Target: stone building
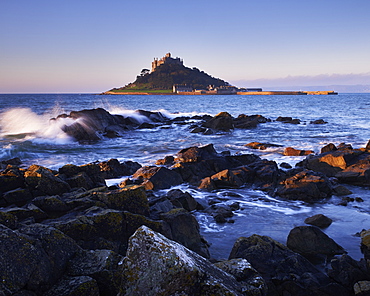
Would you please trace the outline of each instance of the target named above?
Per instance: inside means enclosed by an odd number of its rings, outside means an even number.
[[[167,64],[176,64],[183,65],[183,60],[179,58],[178,57],[174,58],[171,57],[171,53],[167,53],[165,56],[160,59],[156,58],[154,58],[154,60],[152,63],[152,72],[154,72],[158,66],[159,66],[166,63]]]

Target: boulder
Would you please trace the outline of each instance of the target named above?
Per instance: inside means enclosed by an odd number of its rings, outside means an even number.
[[[299,150],[292,147],[286,147],[284,150],[283,155],[286,156],[304,156],[309,155],[314,153],[314,151],[310,150]]]
[[[370,275],[367,270],[366,262],[363,260],[359,262],[353,259],[347,255],[342,255],[341,257],[332,259],[330,264],[332,268],[328,270],[328,275],[343,286],[349,291],[351,291],[356,282],[366,280],[370,280]]]
[[[332,151],[336,151],[337,149],[337,147],[332,143],[330,143],[325,146],[321,148],[320,152],[321,154],[324,153]]]
[[[266,282],[268,286],[268,295],[300,295],[304,296],[309,295],[348,295],[341,286],[334,283],[324,274],[317,269],[306,259],[302,256],[292,251],[283,245],[266,236],[260,236],[255,234],[247,238],[241,237],[235,242],[229,257],[229,259],[240,258],[246,259],[259,272]]]
[[[166,197],[170,200],[173,205],[177,207],[181,207],[187,210],[188,211],[192,211],[196,209],[198,204],[196,200],[187,192],[184,192],[178,189],[171,189],[166,195]]]
[[[234,277],[211,264],[207,260],[183,246],[170,240],[144,226],[138,229],[130,239],[127,254],[124,260],[123,267],[123,272],[126,280],[122,282],[122,295],[221,295],[254,295],[247,292],[249,291],[242,292],[242,286],[236,281]]]
[[[99,201],[103,202],[108,208],[122,211],[126,211],[147,216],[149,215],[149,206],[147,196],[143,187],[134,185],[135,186],[128,186],[120,189],[103,192],[94,192],[92,198]]]
[[[267,294],[267,286],[265,282],[261,276],[252,266],[246,259],[238,258],[219,262],[215,263],[215,266],[228,273],[235,277],[236,280],[243,285],[244,285],[243,290],[248,292],[248,294],[258,296],[263,296]]]
[[[340,182],[360,186],[369,186],[370,184],[370,154],[366,153],[366,155],[362,155],[362,159],[359,159],[355,164],[347,166],[342,170],[336,173],[335,176],[338,180]]]
[[[278,121],[285,123],[296,124],[300,124],[300,120],[298,119],[294,119],[291,117],[282,117],[280,116],[275,120]]]
[[[253,149],[266,150],[268,148],[273,148],[282,147],[282,145],[275,144],[269,143],[252,142],[244,145],[245,146]]]
[[[279,185],[276,191],[276,195],[287,199],[294,200],[301,200],[309,202],[318,200],[332,196],[332,187],[330,182],[328,178],[324,175],[320,173],[307,170],[304,170],[282,181]]]
[[[332,219],[328,218],[328,217],[322,214],[319,214],[312,216],[305,219],[304,222],[304,223],[319,227],[320,228],[326,228],[330,226],[332,222]]]
[[[123,260],[122,256],[110,250],[82,250],[76,254],[76,256],[69,262],[67,273],[70,276],[88,276],[94,279],[98,286],[100,295],[114,296],[118,294],[122,279],[122,272],[120,267]]]
[[[231,115],[229,113],[225,112],[220,112],[212,118],[204,123],[203,124],[204,127],[210,128],[215,130],[228,131],[232,129],[233,129],[233,119]]]
[[[180,174],[174,170],[171,170],[165,167],[146,166],[139,169],[139,170],[134,173],[133,178],[143,180],[143,186],[145,186],[145,189],[150,190],[168,189],[169,188],[181,184],[183,180]]]
[[[24,172],[25,182],[30,189],[33,196],[50,195],[59,195],[66,192],[70,191],[70,185],[64,181],[60,178],[54,175],[52,171],[48,169],[38,165],[32,165]]]
[[[79,276],[77,277],[65,277],[62,279],[54,286],[48,291],[43,295],[48,296],[69,296],[73,295],[84,296],[100,296],[99,289],[97,282],[93,278],[86,276]]]
[[[316,119],[318,120],[310,121],[310,124],[326,124],[327,122],[322,119]]]
[[[330,256],[342,254],[346,253],[345,250],[318,228],[313,226],[298,226],[291,230],[288,236],[287,241],[287,247],[293,251],[298,253],[304,256],[312,256],[321,255]]]
[[[194,216],[184,209],[174,209],[170,211],[161,215],[161,217],[170,227],[172,235],[173,240],[180,243],[191,250],[197,253],[206,258],[210,257],[207,243],[201,236],[199,232],[199,224]]]

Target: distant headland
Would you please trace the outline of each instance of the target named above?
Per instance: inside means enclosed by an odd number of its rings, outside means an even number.
[[[227,82],[221,79],[213,77],[195,67],[191,68],[184,66],[182,59],[178,57],[174,58],[168,53],[160,59],[154,58],[151,66],[151,70],[147,69],[142,69],[140,75],[137,76],[135,81],[123,87],[118,88],[114,88],[101,94],[124,95],[132,94],[139,95],[172,95],[176,94],[181,95],[309,95],[326,95],[337,94],[337,92],[331,91],[263,91],[262,88],[240,88],[231,85]]]

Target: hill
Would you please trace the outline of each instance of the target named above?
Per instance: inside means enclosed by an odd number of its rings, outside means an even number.
[[[229,83],[218,78],[215,78],[204,72],[196,68],[189,68],[183,65],[182,61],[178,58],[175,59],[171,58],[170,54],[168,54],[160,60],[155,60],[152,64],[152,69],[151,73],[148,69],[143,69],[140,75],[138,75],[135,81],[123,87],[110,90],[114,92],[137,91],[145,91],[149,90],[154,91],[171,92],[174,84],[185,85],[192,87],[194,89],[207,89],[208,85],[213,85],[214,87],[225,86],[229,85]]]

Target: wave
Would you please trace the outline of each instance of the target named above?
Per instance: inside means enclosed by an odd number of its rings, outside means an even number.
[[[54,115],[55,113],[61,111],[57,108],[49,112],[47,112],[41,115],[35,113],[29,108],[12,108],[0,114],[0,136],[3,138],[11,138],[15,140],[29,140],[41,143],[43,142],[57,144],[67,144],[73,142],[73,138],[67,135],[62,129],[63,126],[67,124],[71,124],[72,119],[68,118],[60,118],[57,120],[50,120]]]

